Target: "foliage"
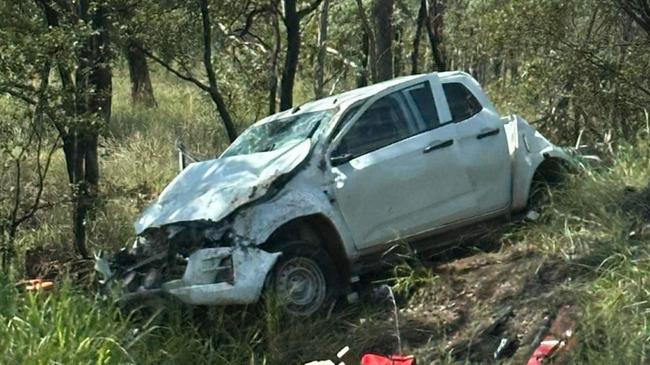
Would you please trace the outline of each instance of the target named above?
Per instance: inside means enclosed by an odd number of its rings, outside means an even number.
[[[455,3],[447,12],[448,45],[454,45],[448,52],[454,69],[467,69],[478,78],[481,83],[486,84],[504,111],[518,112],[536,123],[543,131],[569,143],[574,143],[581,131],[586,131],[590,142],[604,141],[611,132],[615,139],[633,139],[638,129],[642,128],[650,94],[650,82],[645,74],[650,64],[650,51],[648,39],[623,13],[608,3],[586,0],[568,2],[560,1],[522,1],[510,2],[482,0]]]

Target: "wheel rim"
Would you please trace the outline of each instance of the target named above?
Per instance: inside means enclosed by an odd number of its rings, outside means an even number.
[[[326,294],[326,282],[323,273],[317,264],[311,259],[300,257],[295,257],[281,264],[277,271],[276,280],[276,291],[280,299],[291,314],[304,316],[312,314],[319,309],[325,300]]]

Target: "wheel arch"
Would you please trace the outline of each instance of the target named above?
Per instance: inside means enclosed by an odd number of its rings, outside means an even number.
[[[536,182],[542,182],[554,185],[561,182],[565,177],[567,172],[571,172],[572,168],[571,164],[566,160],[560,157],[555,157],[544,153],[544,158],[537,166],[534,171],[530,180],[530,184],[534,184]]]
[[[524,192],[520,198],[520,208],[524,209],[528,207],[529,198],[534,185],[540,183],[548,184],[554,186],[560,183],[564,180],[566,173],[573,170],[573,166],[570,161],[562,156],[554,155],[547,153],[543,153],[541,158],[535,166],[535,168],[530,170],[523,186]]]
[[[515,171],[513,178],[513,187],[512,210],[516,212],[524,210],[528,207],[528,199],[531,191],[531,187],[540,179],[546,179],[550,181],[557,181],[567,171],[573,171],[575,168],[574,164],[566,154],[556,147],[552,146],[543,151],[535,153],[529,153],[526,155],[517,154],[514,163],[513,167]]]
[[[316,243],[325,250],[336,267],[339,271],[340,278],[347,281],[351,274],[351,265],[342,239],[334,224],[329,218],[322,214],[318,213],[294,218],[284,223],[275,229],[261,246],[263,248],[267,248],[274,244],[281,242],[285,239],[293,238],[297,235],[299,238]]]

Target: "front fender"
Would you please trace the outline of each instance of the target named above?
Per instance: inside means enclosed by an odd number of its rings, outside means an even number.
[[[344,249],[349,258],[354,258],[356,254],[351,236],[348,231],[340,214],[334,207],[330,201],[328,195],[322,191],[308,191],[290,186],[284,189],[272,199],[261,204],[253,205],[238,213],[233,222],[233,228],[237,234],[244,237],[249,241],[259,245],[265,243],[275,231],[290,221],[307,216],[320,215],[325,216],[332,224],[339,234],[343,243]]]
[[[512,161],[512,211],[518,211],[526,208],[531,185],[534,175],[538,168],[545,160],[552,159],[558,159],[563,161],[570,165],[574,165],[573,159],[561,148],[553,144],[519,116],[511,116],[508,122],[505,126],[508,136],[509,149]]]

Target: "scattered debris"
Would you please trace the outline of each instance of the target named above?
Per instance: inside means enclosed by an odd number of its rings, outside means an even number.
[[[508,306],[495,315],[493,319],[488,323],[480,327],[471,338],[462,340],[452,345],[449,351],[452,355],[463,353],[471,353],[472,349],[480,344],[488,338],[488,336],[493,336],[497,334],[499,329],[513,314],[513,306]]]
[[[415,365],[416,361],[415,357],[411,355],[407,356],[397,355],[391,355],[387,356],[378,354],[364,354],[361,359],[361,365]]]
[[[544,363],[546,359],[552,356],[560,349],[566,344],[563,340],[546,340],[541,342],[527,363],[527,365],[540,365]]]
[[[494,353],[494,359],[497,360],[503,358],[507,358],[512,356],[517,349],[519,344],[518,339],[502,338],[497,348]]]
[[[346,364],[350,365],[355,364],[355,365],[359,363],[359,361],[350,350],[350,346],[346,346],[340,350],[336,355],[337,363],[331,360],[320,361],[316,361],[310,362],[304,365],[346,365]]]
[[[547,329],[545,337],[540,342],[536,336],[537,344],[534,343],[535,349],[528,360],[527,365],[539,365],[547,363],[546,359],[557,359],[573,347],[574,343],[572,336],[576,323],[572,307],[567,305],[560,308],[557,314],[551,322],[551,320],[545,321],[545,328]],[[546,325],[550,323],[550,327]]]
[[[538,345],[549,333],[553,334],[552,339],[558,339],[564,331],[554,332],[550,330],[562,311],[557,309],[575,303],[576,295],[570,295],[573,286],[580,283],[581,279],[587,272],[558,258],[548,257],[525,248],[512,246],[496,252],[485,252],[440,263],[432,270],[439,276],[435,282],[419,289],[409,298],[407,307],[401,309],[401,320],[404,329],[402,335],[404,348],[424,363],[434,362],[450,356],[461,363],[491,363],[505,360],[513,364],[525,364]],[[379,347],[381,353],[386,347]]]
[[[27,292],[34,292],[49,291],[54,288],[54,283],[51,281],[44,280],[40,278],[25,280],[19,282],[16,286],[23,289]]]
[[[346,346],[340,350],[337,354],[337,358],[348,364],[354,364],[355,358],[353,354],[350,350],[350,346]]]
[[[541,214],[536,211],[532,210],[529,210],[526,214],[525,218],[530,221],[536,221],[539,219],[540,215]]]

